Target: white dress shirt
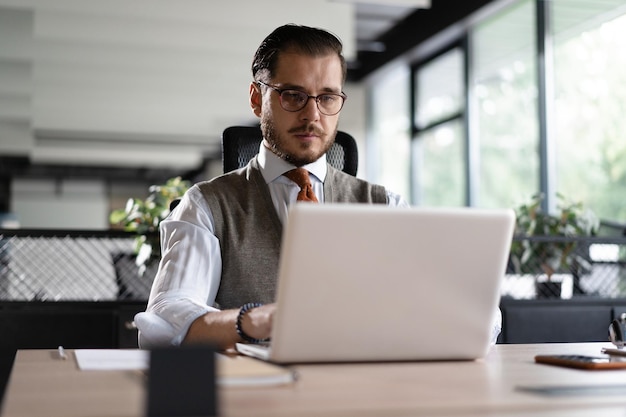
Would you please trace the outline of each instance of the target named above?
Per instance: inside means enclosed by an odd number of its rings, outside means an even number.
[[[135,322],[140,332],[139,344],[144,348],[167,345],[180,345],[193,321],[208,312],[217,311],[214,305],[221,278],[221,256],[219,242],[214,234],[213,217],[198,187],[192,187],[184,196],[176,209],[160,224],[160,231],[162,250],[162,260],[152,288],[146,312],[135,315]],[[278,157],[261,144],[258,161],[262,175],[268,185],[273,202],[281,222],[285,223],[289,205],[296,202],[299,186],[282,175],[295,167]],[[304,167],[312,174],[310,177],[313,189],[320,203],[324,201],[323,183],[327,172],[326,158],[322,157],[317,161]],[[397,194],[387,191],[389,206],[408,207],[408,203]]]

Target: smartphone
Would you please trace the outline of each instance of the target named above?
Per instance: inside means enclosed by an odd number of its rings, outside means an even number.
[[[535,356],[535,363],[540,363],[553,365],[580,369],[595,370],[626,369],[626,361],[624,358],[606,357],[601,357],[582,355],[539,355]]]

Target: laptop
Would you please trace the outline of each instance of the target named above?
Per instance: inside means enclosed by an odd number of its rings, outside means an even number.
[[[284,230],[276,298],[277,306],[269,345],[237,344],[236,348],[240,353],[277,363],[461,360],[472,360],[484,357],[489,349],[514,228],[515,216],[512,210],[499,209],[453,208],[439,209],[405,208],[360,204],[321,204],[299,203],[292,206]]]

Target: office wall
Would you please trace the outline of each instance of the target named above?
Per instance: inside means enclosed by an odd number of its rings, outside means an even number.
[[[41,179],[13,179],[12,188],[12,199],[11,210],[15,215],[21,227],[26,228],[84,229],[105,229],[109,227],[107,219],[110,205],[106,184],[99,180]],[[146,192],[136,187],[132,187],[126,192]]]

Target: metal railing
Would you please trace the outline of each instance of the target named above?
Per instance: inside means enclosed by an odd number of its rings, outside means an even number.
[[[0,301],[86,301],[147,300],[158,263],[149,266],[143,276],[135,263],[133,248],[134,234],[120,231],[19,230],[0,230]],[[532,237],[515,236],[513,243],[512,254],[504,279],[501,293],[503,297],[517,299],[590,297],[613,298],[626,298],[626,237],[592,237],[588,238]],[[569,261],[555,265],[554,272],[548,280],[538,252],[548,248],[567,249]],[[528,260],[520,265],[520,247],[527,247],[537,251],[528,253]]]
[[[149,269],[143,276],[139,275],[139,268],[134,264],[133,243],[135,237],[132,233],[116,231],[33,230],[0,230],[0,301],[98,301],[127,299],[147,300],[155,269]]]
[[[626,237],[572,237],[516,236],[513,241],[509,263],[502,290],[502,296],[517,299],[590,297],[611,298],[626,298]]]

